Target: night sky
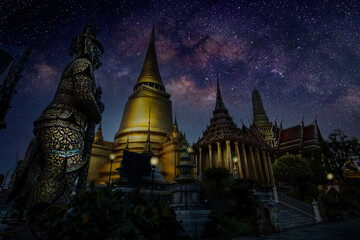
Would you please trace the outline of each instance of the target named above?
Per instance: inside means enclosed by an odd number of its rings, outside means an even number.
[[[180,129],[185,132],[190,143],[195,142],[209,123],[215,105],[216,93],[216,76],[218,72],[224,102],[235,122],[241,127],[241,120],[248,126],[252,118],[251,92],[254,88],[258,89],[262,97],[267,115],[272,122],[277,118],[278,124],[282,119],[284,128],[299,124],[303,116],[305,124],[310,124],[317,118],[322,135],[326,137],[333,129],[340,128],[350,136],[360,136],[360,5],[357,1],[268,1],[187,1],[183,0],[134,2],[124,1],[47,1],[1,1],[0,2],[0,47],[8,49],[16,58],[31,44],[45,41],[42,46],[35,49],[24,71],[6,119],[7,129],[0,131],[0,175],[15,165],[16,153],[23,159],[28,144],[33,136],[33,123],[52,99],[65,65],[72,60],[67,54],[71,39],[82,31],[84,24],[91,15],[96,15],[100,32],[97,39],[104,44],[103,66],[95,72],[96,81],[103,89],[103,101],[106,107],[102,123],[105,140],[112,141],[120,125],[123,109],[141,70],[150,36],[152,22],[155,18],[155,30],[156,46],[161,76],[173,103],[173,112],[177,117]]]

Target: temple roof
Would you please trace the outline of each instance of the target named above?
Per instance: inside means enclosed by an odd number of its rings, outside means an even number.
[[[224,103],[222,98],[219,84],[219,79],[217,74],[217,93],[215,109],[214,111],[226,111],[227,113],[227,110]]]
[[[303,121],[301,125],[297,125],[286,129],[278,129],[280,133],[278,144],[278,152],[291,152],[289,151],[301,152],[311,150],[318,149],[322,139],[316,120],[315,123],[304,126]]]
[[[237,125],[234,122],[232,118],[228,113],[228,111],[223,101],[220,90],[219,82],[219,78],[217,78],[217,96],[216,101],[215,108],[213,112],[213,116],[210,121],[210,125],[208,125],[201,138],[196,142],[195,146],[202,146],[206,145],[220,141],[229,140],[243,142],[255,142],[260,144],[257,135],[252,129],[239,129]]]
[[[165,88],[163,84],[159,70],[157,59],[157,56],[155,48],[155,47],[154,25],[155,24],[153,24],[151,36],[146,55],[144,63],[141,72],[137,81],[134,87],[134,92],[140,84],[155,84],[154,88],[158,88],[157,87],[156,85],[160,86],[160,89],[165,92]]]

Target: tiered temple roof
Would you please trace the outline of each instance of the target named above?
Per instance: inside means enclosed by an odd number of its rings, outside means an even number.
[[[319,144],[322,139],[316,120],[311,125],[304,126],[303,120],[301,125],[297,125],[286,129],[276,128],[275,132],[278,143],[277,150],[279,154],[286,152],[299,153],[312,150],[319,149]]]
[[[241,129],[235,124],[232,118],[228,113],[228,109],[226,108],[224,103],[222,97],[219,84],[219,79],[217,76],[217,94],[215,108],[213,112],[213,116],[210,121],[210,125],[208,125],[201,138],[200,137],[195,146],[203,146],[208,145],[215,142],[228,140],[242,142],[249,142],[261,144],[265,144],[264,142],[257,132],[252,129],[248,128],[243,125],[243,128]]]

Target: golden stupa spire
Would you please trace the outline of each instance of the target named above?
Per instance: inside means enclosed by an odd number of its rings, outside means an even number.
[[[151,107],[149,107],[149,114],[148,129],[147,138],[144,148],[143,154],[148,154],[152,155],[150,140],[150,121]]]
[[[102,126],[101,121],[98,128],[98,129],[94,138],[94,144],[103,145],[105,145],[104,140],[102,133]]]
[[[178,131],[178,126],[176,116],[176,112],[175,114],[175,120],[173,126],[173,132],[178,132],[179,130]]]
[[[165,92],[165,88],[162,82],[161,76],[159,71],[156,52],[155,47],[154,24],[154,21],[153,23],[151,36],[146,55],[142,70],[136,83],[134,87],[134,91],[136,91],[141,85],[145,84]]]

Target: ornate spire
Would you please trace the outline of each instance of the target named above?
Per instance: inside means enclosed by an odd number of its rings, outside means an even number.
[[[261,126],[265,124],[269,124],[269,120],[266,114],[264,109],[262,100],[260,95],[258,91],[254,87],[254,91],[252,92],[252,96],[253,114],[253,124],[258,125],[256,126]]]
[[[192,164],[191,157],[189,153],[188,147],[189,145],[187,142],[185,137],[184,137],[179,163],[176,167],[179,171],[179,175],[178,176],[177,175],[175,180],[179,182],[191,182],[195,181],[195,178],[193,177],[192,170],[195,166],[196,165]]]
[[[175,116],[175,120],[173,126],[173,130],[171,131],[175,132],[179,132],[178,127],[177,119],[176,118],[176,113]]]
[[[161,76],[159,71],[156,52],[155,47],[154,24],[154,23],[153,23],[151,36],[146,55],[144,63],[139,77],[134,87],[134,91],[135,91],[143,84],[149,85],[154,87],[164,92],[165,92],[165,88],[162,82]]]
[[[144,148],[143,154],[153,155],[152,154],[150,140],[150,121],[151,107],[149,107],[149,114],[148,129],[147,138]]]
[[[216,100],[215,111],[226,109],[226,108],[222,99],[221,92],[220,93],[219,78],[217,73],[217,95]]]
[[[126,150],[128,151],[129,149],[129,137],[127,137],[127,141],[125,149]]]
[[[98,129],[94,138],[94,144],[101,145],[105,145],[104,140],[102,133],[102,123],[100,122]]]

